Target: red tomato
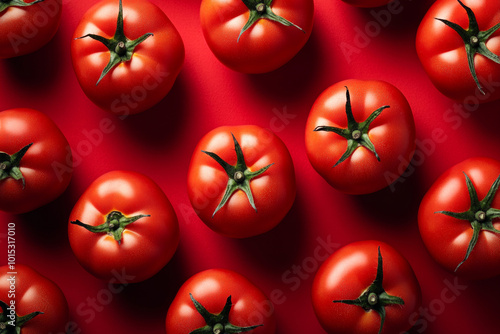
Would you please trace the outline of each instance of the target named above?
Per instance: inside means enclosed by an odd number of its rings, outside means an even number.
[[[136,114],[152,107],[162,100],[171,89],[182,67],[184,60],[184,46],[178,31],[160,8],[146,0],[125,0],[122,15],[117,0],[103,0],[89,9],[75,31],[71,47],[73,66],[80,85],[88,98],[101,108],[118,115]],[[117,16],[123,16],[121,28],[117,28]]]
[[[39,1],[31,0],[6,0],[0,2],[0,58],[9,58],[28,54],[38,50],[52,39],[56,32],[60,24],[62,4],[62,0],[43,0]]]
[[[412,158],[415,148],[415,127],[411,109],[405,97],[396,87],[382,81],[346,80],[335,84],[324,91],[314,103],[307,121],[305,138],[308,157],[315,170],[333,187],[345,193],[356,194],[372,193],[387,186],[396,180],[407,168]]]
[[[69,232],[69,239],[71,247],[78,260],[85,269],[98,278],[109,280],[113,277],[113,272],[124,270],[128,276],[135,276],[130,282],[139,282],[151,277],[163,268],[172,257],[176,250],[179,240],[179,228],[176,215],[168,199],[160,188],[149,178],[139,173],[127,171],[114,171],[105,174],[94,181],[84,193],[74,207],[70,215]]]
[[[321,266],[314,279],[312,290],[312,301],[315,312],[322,326],[329,333],[346,334],[403,333],[411,327],[409,320],[411,316],[420,307],[421,299],[421,293],[419,284],[411,267],[405,258],[391,246],[379,241],[362,241],[349,244],[340,249],[330,256]]]
[[[63,193],[68,186],[73,172],[71,150],[65,137],[53,121],[41,112],[31,109],[18,108],[0,112],[0,210],[12,213],[24,213],[40,207],[52,201]]]
[[[385,5],[393,1],[394,0],[341,0],[344,2],[357,7],[362,7],[366,8],[377,7]]]
[[[264,73],[277,69],[293,58],[302,48],[308,40],[312,30],[314,13],[314,4],[312,0],[274,0],[269,1],[253,0],[202,0],[200,14],[202,28],[207,44],[217,58],[226,66],[236,71],[247,73]]]
[[[454,271],[459,275],[470,278],[481,279],[500,275],[500,201],[500,197],[497,193],[500,174],[500,162],[489,158],[471,158],[452,167],[442,175],[438,179],[427,192],[420,206],[418,218],[420,233],[425,244],[432,257],[445,268],[450,271]]]
[[[0,267],[0,304],[1,308],[0,319],[0,328],[7,328],[7,332],[0,330],[1,333],[15,333],[19,329],[21,334],[62,333],[66,333],[66,329],[69,319],[68,305],[64,295],[59,287],[53,282],[28,266],[16,264],[14,270],[9,269],[7,265]],[[12,320],[17,325],[15,329],[8,325]],[[17,274],[11,274],[12,270]]]
[[[276,330],[276,323],[273,305],[263,292],[243,276],[233,271],[222,269],[211,269],[199,273],[193,276],[182,285],[170,306],[166,318],[166,333],[171,334],[182,334],[191,333],[195,330],[207,326],[207,333],[235,333],[246,332],[251,328],[250,334],[274,334]],[[224,327],[227,331],[216,331]],[[222,317],[218,314],[225,315]]]
[[[500,80],[500,67],[499,63],[500,45],[497,40],[500,35],[498,28],[494,28],[500,21],[500,1],[490,1],[464,0],[460,2],[456,0],[437,0],[429,10],[423,19],[418,30],[416,41],[417,52],[424,68],[434,85],[445,95],[458,101],[475,104],[500,99],[500,91],[497,87]],[[478,82],[473,77],[477,74]],[[473,10],[468,14],[467,9]]]
[[[233,127],[220,127],[210,132],[201,139],[192,157],[188,174],[188,195],[195,211],[204,223],[213,230],[223,235],[236,238],[244,238],[264,233],[276,226],[285,216],[294,202],[296,190],[294,170],[292,159],[284,143],[273,133],[257,126],[235,126]]]

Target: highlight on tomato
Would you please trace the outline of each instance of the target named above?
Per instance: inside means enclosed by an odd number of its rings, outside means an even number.
[[[125,0],[122,5],[122,0],[103,0],[88,10],[77,27],[71,45],[72,62],[78,80],[83,91],[91,101],[101,108],[121,116],[143,112],[160,102],[171,89],[182,68],[185,54],[183,42],[180,35],[170,20],[160,8],[146,0]]]
[[[38,50],[52,40],[60,25],[62,8],[62,0],[2,0],[0,3],[0,58],[10,58],[29,54]]]
[[[75,205],[69,218],[68,231],[70,245],[79,263],[91,274],[101,279],[108,280],[114,277],[116,271],[126,273],[130,283],[143,281],[151,277],[161,270],[170,260],[176,251],[179,241],[179,228],[177,218],[172,206],[163,191],[153,180],[142,174],[129,171],[113,171],[105,174],[95,180],[83,194]]]
[[[72,178],[73,168],[71,149],[67,140],[54,122],[49,117],[37,110],[25,108],[17,108],[0,112],[0,210],[17,214],[31,211],[51,202],[61,195],[67,188]]]
[[[292,59],[302,48],[309,38],[313,28],[314,10],[314,0],[202,0],[200,12],[201,25],[206,42],[218,60],[226,66],[236,71],[246,73],[264,73],[272,71],[282,66]]]
[[[0,267],[0,333],[10,334],[12,333],[25,334],[56,333],[66,333],[69,316],[68,304],[62,291],[55,283],[27,265],[15,264],[14,270],[7,265]]]
[[[225,269],[210,269],[198,273],[187,280],[180,288],[170,306],[166,318],[166,333],[173,334],[197,333],[202,334],[225,333],[237,333],[248,332],[254,334],[274,334],[276,330],[276,322],[273,304],[263,292],[245,277],[233,271]]]
[[[404,95],[395,86],[383,81],[346,80],[337,83],[326,89],[317,99],[312,107],[307,121],[305,137],[307,155],[313,167],[332,187],[349,194],[363,194],[372,193],[388,186],[404,173],[411,161],[415,150],[415,124],[410,106]]]
[[[421,293],[418,281],[409,263],[397,250],[385,243],[371,240],[355,242],[347,245],[333,253],[322,265],[314,278],[312,290],[312,301],[315,313],[321,325],[327,333],[359,334],[390,333],[401,333],[409,330],[411,326],[409,320],[412,314],[416,313],[421,303]]]
[[[431,7],[423,19],[419,27],[416,40],[417,53],[424,68],[433,83],[439,91],[450,98],[461,102],[478,104],[500,99],[500,91],[496,86],[500,79],[500,44],[496,41],[500,36],[500,2],[496,1],[456,0],[437,0]]]
[[[466,160],[452,167],[440,176],[427,192],[421,203],[418,216],[419,229],[423,241],[432,257],[442,266],[449,271],[461,276],[472,279],[484,279],[500,275],[500,197],[498,190],[500,183],[500,161],[483,157],[474,157]]]
[[[247,125],[243,126],[227,126],[216,128],[204,136],[198,144],[192,156],[188,173],[188,192],[189,198],[196,213],[209,228],[222,235],[235,238],[246,238],[264,233],[275,227],[285,216],[291,208],[295,198],[296,190],[295,176],[293,162],[289,152],[284,143],[272,132],[257,126]]]

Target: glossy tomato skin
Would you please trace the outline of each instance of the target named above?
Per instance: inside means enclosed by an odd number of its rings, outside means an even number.
[[[246,73],[264,73],[272,71],[282,66],[294,57],[302,48],[309,38],[313,28],[314,12],[314,4],[312,0],[273,0],[271,8],[275,13],[303,29],[303,32],[292,26],[287,26],[265,19],[260,19],[256,24],[241,35],[239,42],[238,40],[241,30],[248,20],[249,16],[249,10],[241,0],[202,0],[200,12],[201,24],[204,36],[209,47],[220,62],[226,66],[236,71]]]
[[[389,295],[400,297],[404,300],[404,305],[390,305],[385,307],[386,317],[382,332],[386,334],[403,333],[411,327],[409,320],[412,314],[416,313],[421,303],[421,290],[417,279],[409,263],[396,249],[382,242],[370,240],[351,243],[338,250],[333,254],[322,264],[315,277],[312,289],[312,301],[315,313],[322,326],[328,333],[343,334],[369,334],[378,333],[380,326],[380,316],[373,310],[367,312],[358,306],[332,302],[336,300],[352,300],[358,298],[372,283],[376,277],[377,269],[378,248],[379,246],[383,260],[383,287]]]
[[[172,206],[163,191],[148,177],[139,173],[128,171],[111,171],[96,179],[82,195],[72,210],[69,222],[78,220],[88,225],[97,226],[105,222],[107,215],[113,211],[119,211],[129,218],[140,214],[151,215],[140,219],[126,227],[120,244],[111,236],[104,233],[95,233],[88,231],[82,227],[70,223],[68,227],[70,245],[77,259],[84,268],[96,277],[107,280],[113,277],[113,272],[124,270],[127,275],[135,277],[130,279],[130,283],[140,282],[152,276],[162,269],[173,256],[179,243],[179,228],[177,218]]]
[[[228,322],[236,326],[243,327],[263,324],[249,333],[256,334],[274,334],[276,330],[276,322],[273,304],[260,289],[243,276],[233,271],[225,269],[210,269],[198,273],[191,277],[182,285],[170,306],[166,318],[166,334],[184,334],[205,326],[206,322],[196,309],[190,297],[189,293],[211,313],[216,314],[221,312],[226,302],[227,297],[231,296],[232,306]]]
[[[470,72],[464,42],[457,32],[435,18],[445,19],[457,24],[466,30],[469,26],[469,20],[466,12],[457,0],[438,0],[431,7],[424,17],[417,32],[416,45],[418,55],[421,62],[430,79],[439,91],[450,98],[464,103],[482,103],[500,99],[500,90],[492,87],[496,87],[495,83],[500,82],[500,65],[478,54],[474,58],[476,72],[485,89],[486,95],[481,94]],[[484,31],[494,26],[500,22],[500,2],[494,1],[463,0],[464,5],[472,9],[476,17],[480,30]],[[500,31],[496,31],[486,43],[489,50],[498,55],[500,54],[500,44],[497,40],[500,35]],[[486,86],[483,82],[490,82]]]
[[[23,328],[22,326],[21,334],[60,333],[66,333],[66,326],[69,320],[69,314],[67,301],[62,291],[54,282],[40,274],[29,266],[19,264],[15,264],[15,288],[16,314],[21,317],[36,312],[43,312],[27,322]],[[12,277],[11,271],[7,265],[0,267],[0,300],[8,304],[12,298],[9,298],[10,283],[8,279]]]
[[[16,153],[28,144],[33,143],[21,160],[20,168],[25,180],[25,186],[24,190],[22,181],[9,178],[0,181],[0,210],[12,213],[24,213],[40,207],[52,201],[58,197],[65,191],[69,184],[73,174],[71,149],[66,139],[55,123],[43,113],[32,109],[21,108],[0,111],[0,151],[11,155]]]
[[[388,4],[395,0],[341,0],[344,2],[354,6],[359,7],[369,8],[383,6]]]
[[[397,179],[405,171],[411,160],[415,149],[415,127],[412,111],[404,95],[395,87],[387,82],[379,81],[346,80],[337,83],[326,89],[316,100],[311,110],[307,121],[305,138],[308,157],[314,169],[333,187],[343,192],[351,194],[362,194],[371,193],[386,187]],[[346,102],[346,86],[349,89],[353,115],[357,122],[364,122],[373,111],[383,106],[390,105],[371,124],[368,134],[380,158],[379,162],[373,153],[364,147],[359,147],[348,159],[333,167],[347,149],[347,140],[336,133],[330,132],[313,131],[318,126],[333,126],[347,129]]]
[[[464,173],[469,176],[476,190],[480,201],[484,198],[495,180],[500,174],[500,162],[491,158],[475,157],[464,161],[452,167],[440,176],[427,192],[421,203],[418,215],[419,230],[423,241],[432,257],[440,264],[450,272],[454,272],[457,266],[464,258],[473,233],[470,222],[450,217],[436,212],[440,211],[465,212],[470,208],[470,198]],[[471,279],[482,279],[500,275],[500,235],[486,231],[481,231],[477,242],[469,257],[458,269],[455,274]],[[500,208],[500,195],[496,194],[492,203],[492,208]],[[493,225],[496,229],[500,229],[500,219],[494,219]]]
[[[195,211],[204,223],[214,231],[225,236],[236,238],[246,238],[264,233],[272,229],[281,221],[291,208],[295,199],[296,189],[294,168],[292,159],[284,143],[272,132],[257,126],[247,125],[245,126],[219,127],[206,134],[199,142],[192,156],[188,173],[188,194],[192,205]],[[268,165],[273,164],[264,174],[250,181],[250,185],[253,195],[257,212],[252,208],[247,197],[243,191],[239,190],[233,194],[226,204],[214,216],[213,214],[224,194],[229,177],[217,162],[201,151],[214,152],[231,165],[236,165],[236,155],[231,132],[241,146],[247,166],[251,171],[256,171]]]
[[[131,60],[126,62],[122,62],[112,70],[96,85],[103,70],[109,62],[110,54],[106,46],[100,42],[89,38],[72,40],[71,49],[73,66],[80,85],[87,97],[99,107],[120,116],[139,113],[152,107],[161,101],[171,89],[182,68],[185,56],[184,45],[180,35],[172,23],[161,9],[147,0],[123,0],[124,32],[126,37],[132,41],[148,33],[154,34],[136,47]],[[108,38],[113,37],[116,29],[119,9],[117,0],[105,0],[98,3],[88,10],[82,19],[74,34],[74,39],[89,34],[95,34]]]
[[[43,0],[45,1],[26,7],[18,7],[12,6],[0,13],[0,58],[10,58],[25,55],[36,51],[49,42],[53,37],[57,31],[60,24],[62,8],[62,0]],[[26,0],[25,3],[31,3],[36,0]]]

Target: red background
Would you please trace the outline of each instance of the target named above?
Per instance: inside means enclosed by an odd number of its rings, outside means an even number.
[[[17,223],[17,262],[28,264],[57,283],[63,290],[69,303],[71,318],[83,333],[164,333],[164,320],[169,304],[182,283],[195,272],[214,267],[230,268],[245,275],[268,295],[277,288],[283,292],[285,300],[276,307],[279,333],[324,333],[311,310],[310,293],[313,275],[303,271],[299,287],[282,278],[299,277],[288,270],[304,265],[311,270],[318,261],[310,261],[320,237],[341,245],[364,239],[377,239],[391,244],[409,260],[420,282],[423,293],[423,307],[432,309],[424,324],[416,327],[414,333],[496,333],[497,329],[498,278],[479,282],[458,281],[468,287],[452,302],[440,302],[447,281],[454,282],[454,276],[440,268],[428,254],[420,238],[417,225],[418,206],[425,192],[439,175],[451,166],[471,156],[487,156],[500,159],[498,122],[500,101],[483,105],[475,112],[459,116],[452,122],[444,116],[456,105],[434,88],[419,63],[414,46],[417,27],[432,1],[399,0],[402,12],[390,16],[390,21],[347,61],[339,44],[348,43],[356,47],[355,36],[360,29],[380,27],[374,16],[387,8],[357,9],[337,0],[315,0],[315,25],[309,42],[293,60],[277,71],[262,75],[246,75],[231,71],[218,62],[205,43],[199,23],[199,0],[169,1],[152,0],[164,10],[180,32],[186,47],[185,65],[171,92],[159,105],[144,113],[122,120],[100,110],[89,101],[80,89],[72,68],[69,48],[72,35],[83,13],[97,1],[64,1],[62,24],[54,39],[45,47],[31,55],[0,61],[0,110],[18,107],[31,107],[46,113],[56,122],[72,145],[77,166],[71,185],[61,197],[47,206],[23,215],[0,214],[3,227],[9,222]],[[312,168],[307,159],[304,142],[304,127],[311,106],[318,95],[331,84],[348,78],[385,80],[395,85],[405,94],[413,110],[419,142],[429,142],[434,128],[444,129],[446,140],[420,152],[421,159],[414,160],[406,178],[395,185],[396,192],[386,189],[372,195],[352,196],[343,194],[330,187]],[[67,220],[73,204],[92,181],[104,173],[116,169],[129,169],[147,174],[161,186],[173,204],[180,221],[181,243],[172,261],[158,274],[145,282],[128,286],[94,314],[95,318],[90,321],[86,303],[107,288],[107,283],[94,278],[78,264],[70,249],[67,237]],[[202,136],[218,125],[254,124],[273,129],[289,148],[295,163],[298,192],[294,206],[280,225],[266,235],[244,240],[233,240],[219,236],[207,228],[192,211],[186,192],[187,169],[193,149]],[[85,152],[86,132],[97,128],[103,118],[111,119],[116,129]],[[284,110],[293,117],[283,122],[275,117]]]

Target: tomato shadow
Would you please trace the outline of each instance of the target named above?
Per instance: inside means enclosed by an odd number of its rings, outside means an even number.
[[[304,207],[304,202],[301,197],[300,189],[298,189],[295,201],[291,209],[280,223],[273,229],[261,235],[244,239],[230,239],[228,242],[232,244],[232,249],[239,253],[238,256],[247,267],[256,269],[256,272],[280,274],[286,270],[293,264],[297,262],[297,259],[300,254],[301,245],[304,243],[306,218]]]
[[[307,91],[307,87],[303,87],[307,83],[314,82],[313,79],[317,77],[322,61],[322,57],[320,47],[320,40],[316,31],[318,30],[314,28],[309,39],[301,50],[286,64],[276,70],[268,73],[258,74],[243,74],[250,83],[252,89],[256,91],[256,96],[279,102],[288,103],[299,101],[303,98],[303,93]]]
[[[400,41],[406,41],[410,40],[413,45],[414,39],[419,25],[428,10],[435,0],[421,0],[417,1],[409,0],[394,0],[391,4],[374,8],[355,8],[352,10],[358,10],[362,18],[359,22],[366,22],[365,25],[359,28],[370,36],[380,30],[381,34],[386,34],[391,38],[397,37]]]
[[[53,94],[53,85],[63,69],[61,65],[63,62],[63,52],[60,51],[66,49],[63,43],[61,30],[60,28],[51,41],[41,48],[33,53],[8,59],[0,60],[0,68],[3,68],[3,72],[7,77],[7,81],[18,90],[30,96],[40,96],[48,94]]]
[[[373,233],[383,235],[390,230],[390,234],[407,233],[415,232],[417,228],[416,224],[412,224],[417,220],[419,206],[425,192],[421,178],[421,172],[414,159],[411,164],[401,176],[389,186],[381,190],[371,194],[352,196],[353,200],[360,211],[366,213],[367,219],[358,222],[365,231],[372,235]]]
[[[179,131],[184,128],[183,124],[187,122],[188,116],[187,112],[189,109],[187,103],[190,99],[187,95],[187,86],[186,79],[181,71],[168,95],[156,105],[150,109],[138,114],[128,116],[123,119],[123,125],[128,128],[128,132],[135,141],[140,142],[148,147],[159,148],[168,143],[173,143],[178,136]]]
[[[117,297],[116,307],[118,313],[122,315],[126,319],[142,319],[141,323],[148,325],[140,332],[148,332],[145,328],[156,329],[165,327],[165,319],[168,309],[178,290],[188,277],[185,269],[187,258],[187,248],[181,243],[170,262],[154,276],[142,282],[131,284],[126,287]]]
[[[19,231],[31,247],[39,249],[40,252],[46,254],[44,258],[60,258],[62,253],[71,253],[67,233],[68,218],[75,203],[78,198],[77,188],[72,181],[66,190],[58,198],[44,206],[27,213],[21,214],[18,217],[20,223],[18,227]]]
[[[484,134],[485,143],[491,143],[494,147],[494,144],[500,140],[500,133],[498,130],[498,122],[500,119],[500,115],[498,111],[500,107],[500,100],[494,101],[482,104],[474,111],[470,113],[471,115],[470,119],[478,129],[477,133]],[[494,152],[498,150],[493,150]]]

